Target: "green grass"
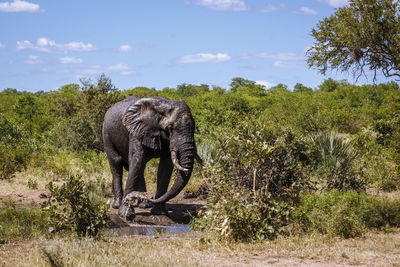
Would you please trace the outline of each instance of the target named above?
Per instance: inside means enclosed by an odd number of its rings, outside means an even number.
[[[350,238],[362,236],[369,228],[381,230],[390,230],[391,227],[400,227],[400,199],[391,199],[387,197],[379,197],[353,191],[342,192],[337,190],[333,190],[322,194],[314,193],[304,196],[294,213],[295,224],[305,231],[313,231],[332,236],[341,236],[346,238]]]
[[[12,203],[8,202],[5,203],[3,202],[0,207],[0,242],[3,243],[8,242],[9,240],[18,238],[27,239],[35,238],[40,236],[47,232],[47,219],[48,215],[39,208],[16,208]]]

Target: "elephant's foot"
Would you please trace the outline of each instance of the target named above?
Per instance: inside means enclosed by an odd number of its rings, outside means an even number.
[[[140,199],[138,202],[137,208],[138,207],[144,209],[148,208],[153,207],[153,204],[149,202],[150,201],[144,199]]]
[[[161,204],[154,204],[154,206],[151,210],[151,214],[156,215],[167,215],[168,213],[168,209],[167,211],[165,203]]]
[[[113,199],[115,200],[113,201],[111,206],[113,207],[111,208],[117,209],[121,206],[122,200],[123,199],[116,197],[118,198]]]

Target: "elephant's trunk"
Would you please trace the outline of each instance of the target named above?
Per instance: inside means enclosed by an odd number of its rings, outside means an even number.
[[[160,197],[154,200],[150,200],[153,204],[157,204],[164,203],[168,201],[176,196],[181,192],[188,182],[191,176],[193,168],[195,156],[197,153],[195,144],[185,144],[181,145],[178,151],[178,158],[174,149],[171,149],[171,159],[177,169],[177,177],[174,183],[170,189],[166,193]]]

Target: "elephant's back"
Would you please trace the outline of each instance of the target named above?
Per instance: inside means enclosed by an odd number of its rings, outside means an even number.
[[[129,138],[129,134],[126,128],[122,123],[122,117],[125,113],[127,108],[132,104],[136,102],[139,98],[131,96],[115,104],[109,108],[105,115],[104,119],[102,132],[103,134],[103,141],[105,146],[112,146],[123,158],[127,157]]]
[[[130,96],[130,97],[116,103],[108,109],[105,115],[104,121],[103,128],[115,127],[116,124],[121,123],[122,126],[122,117],[126,111],[127,108],[132,104],[139,100],[140,99],[134,96]]]

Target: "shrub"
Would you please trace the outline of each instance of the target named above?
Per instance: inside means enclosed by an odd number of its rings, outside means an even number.
[[[45,203],[44,201],[42,208],[50,213],[50,223],[52,231],[57,232],[68,230],[75,232],[79,236],[96,236],[103,227],[106,226],[107,212],[107,205],[103,202],[90,197],[86,184],[79,177],[69,176],[65,183],[59,187],[50,182],[48,186],[51,196]]]
[[[19,125],[19,124],[12,121],[7,118],[0,112],[0,179],[10,179],[14,176],[15,172],[19,171],[27,167],[31,157],[31,154],[34,149],[34,142],[29,136]]]
[[[260,120],[253,121],[247,120],[238,124],[235,129],[229,130],[222,129],[214,135],[214,145],[204,146],[206,164],[203,170],[203,174],[207,179],[210,190],[209,195],[208,210],[204,218],[199,220],[199,225],[194,224],[195,227],[216,229],[224,236],[239,241],[246,241],[268,239],[273,239],[289,223],[290,215],[293,205],[297,200],[301,191],[306,188],[307,184],[305,180],[303,165],[308,159],[306,152],[307,145],[289,130],[279,129]]]
[[[400,224],[400,200],[392,200],[388,198],[373,196],[353,191],[342,192],[337,190],[333,190],[322,194],[309,194],[303,197],[294,212],[295,224],[305,231],[314,231],[332,236],[341,236],[347,238],[362,236],[368,228],[385,229],[388,227],[398,227]]]
[[[378,142],[378,133],[365,127],[362,132],[354,136],[353,141],[354,139],[355,148],[359,151],[361,155],[357,163],[363,168],[363,172],[369,184],[378,188],[384,191],[392,191],[397,190],[400,186],[400,179],[398,163],[396,160],[398,153],[396,149],[392,147],[385,147]]]
[[[39,188],[38,187],[38,184],[36,179],[31,179],[30,177],[27,181],[27,184],[28,188],[35,189]]]
[[[348,190],[365,190],[366,182],[363,176],[361,169],[356,167],[356,162],[358,158],[359,154],[355,152],[349,140],[342,135],[332,132],[326,133],[322,132],[312,136],[311,138],[313,145],[314,155],[313,159],[315,168],[315,175],[322,189],[331,190],[331,189]]]

